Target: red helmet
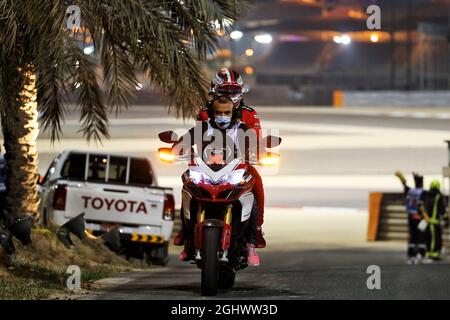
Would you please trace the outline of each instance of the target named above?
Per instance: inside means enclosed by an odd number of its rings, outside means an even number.
[[[228,95],[235,105],[239,100],[242,95],[245,91],[243,85],[243,80],[240,74],[236,71],[225,68],[218,71],[213,78],[211,85],[210,94],[217,95]]]

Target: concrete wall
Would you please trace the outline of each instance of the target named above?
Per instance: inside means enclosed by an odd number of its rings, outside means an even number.
[[[412,91],[408,92],[396,91],[344,91],[343,93],[342,106],[355,107],[385,106],[402,107],[450,107],[450,91]]]

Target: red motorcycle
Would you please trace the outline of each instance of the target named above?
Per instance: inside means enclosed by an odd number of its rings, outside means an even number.
[[[227,289],[234,286],[236,271],[247,267],[246,241],[247,229],[254,204],[254,197],[252,191],[254,180],[252,176],[248,171],[248,162],[242,158],[237,158],[227,163],[220,161],[205,161],[199,156],[193,153],[180,156],[172,153],[172,148],[159,148],[159,158],[166,162],[184,161],[188,163],[189,169],[182,174],[182,212],[185,223],[185,234],[186,248],[192,261],[202,270],[201,281],[201,295],[217,295],[217,289]],[[273,153],[267,153],[255,164],[268,165],[277,165],[279,156]],[[167,143],[177,143],[176,134],[170,130],[159,134],[160,140]],[[263,141],[265,146],[275,147],[281,143],[281,137],[267,136]]]

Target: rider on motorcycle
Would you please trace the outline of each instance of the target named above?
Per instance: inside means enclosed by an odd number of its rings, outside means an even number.
[[[232,104],[234,117],[247,125],[251,129],[255,131],[259,138],[261,138],[261,127],[259,118],[255,110],[245,104],[242,97],[245,92],[243,84],[243,80],[239,73],[233,70],[223,68],[216,73],[211,83],[210,95],[213,97],[199,113],[197,119],[199,121],[208,121],[208,119],[214,119],[214,110],[219,106],[218,99],[223,96],[227,97]],[[252,190],[256,200],[257,206],[257,218],[252,212],[252,218],[253,224],[256,224],[256,248],[263,248],[267,245],[263,236],[262,227],[264,220],[264,190],[261,176],[254,166],[249,166],[249,170],[255,180],[255,184]],[[175,237],[174,242],[175,245],[183,245],[184,241],[184,225],[183,228]],[[228,115],[224,118],[228,119]]]
[[[193,145],[202,146],[202,150],[205,150],[209,144],[211,153],[207,153],[208,159],[203,159],[207,161],[213,160],[215,164],[225,160],[227,153],[222,151],[231,146],[225,144],[229,143],[227,132],[239,129],[247,135],[246,131],[251,130],[246,124],[240,121],[239,110],[235,108],[232,100],[228,94],[223,94],[217,93],[215,97],[211,110],[208,110],[209,116],[209,120],[200,122],[184,136],[179,141],[173,148],[180,147],[183,143],[183,148],[190,149]],[[249,230],[247,237],[247,245],[248,251],[247,256],[249,266],[259,266],[259,257],[256,252],[257,236],[257,219],[251,219]],[[208,130],[213,131],[217,131],[212,135],[218,134],[222,134],[222,145],[213,145],[215,141],[206,141],[202,139]],[[254,135],[255,144],[247,146],[244,150],[239,151],[244,154],[249,158],[257,152],[257,136],[253,129],[250,133]],[[185,249],[180,253],[179,260],[190,260],[190,254],[189,249],[185,245]],[[183,237],[192,238],[193,234],[187,231],[193,228],[187,228],[182,215],[183,227]],[[233,139],[233,149],[239,148],[238,145],[242,148],[242,144],[236,143],[238,136]],[[249,170],[256,182],[257,177],[254,173],[255,169],[249,165]],[[206,154],[201,152],[202,157]],[[222,159],[217,159],[219,155]]]

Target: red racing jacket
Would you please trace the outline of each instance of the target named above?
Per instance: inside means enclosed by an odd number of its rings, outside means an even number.
[[[244,122],[248,127],[256,131],[257,136],[261,138],[262,134],[261,129],[261,125],[260,120],[256,111],[242,102],[238,109],[240,112],[240,121]],[[207,106],[201,109],[197,117],[197,121],[206,121],[209,119],[208,110],[211,106],[211,102],[208,102]]]

